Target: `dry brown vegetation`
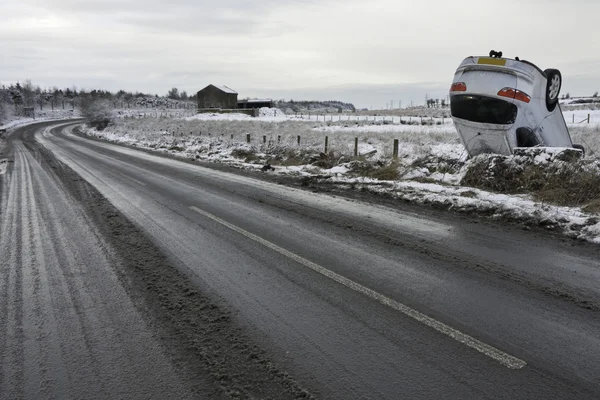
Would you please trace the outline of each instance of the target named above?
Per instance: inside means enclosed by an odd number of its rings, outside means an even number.
[[[461,183],[463,185],[479,188],[496,192],[512,194],[523,193],[532,193],[537,200],[563,206],[587,206],[591,208],[597,208],[600,201],[600,169],[597,163],[583,160],[566,162],[561,161],[545,164],[535,164],[529,159],[522,157],[509,157],[497,155],[487,155],[477,157],[472,161]]]

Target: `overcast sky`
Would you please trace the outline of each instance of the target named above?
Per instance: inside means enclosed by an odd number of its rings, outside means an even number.
[[[252,0],[143,0],[0,0],[0,82],[5,84],[30,78],[35,85],[136,91],[164,94],[173,86],[192,94],[209,84],[224,84],[238,91],[240,97],[265,97],[301,100],[316,99],[349,101],[360,107],[382,108],[393,99],[395,104],[424,103],[425,96],[445,98],[455,69],[465,56],[487,54],[490,49],[502,50],[506,56],[530,60],[542,68],[559,68],[563,75],[563,93],[590,95],[600,89],[600,49],[597,26],[600,13],[600,0],[452,0]]]

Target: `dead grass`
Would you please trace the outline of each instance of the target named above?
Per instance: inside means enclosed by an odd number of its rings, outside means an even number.
[[[430,173],[438,172],[444,174],[453,174],[458,173],[463,166],[464,166],[464,162],[457,160],[450,160],[429,154],[423,157],[416,159],[411,165],[412,168],[427,168]]]
[[[461,192],[460,195],[461,197],[472,198],[476,198],[478,197],[476,193],[475,192],[471,190],[466,190],[468,191]]]
[[[495,155],[474,158],[461,183],[462,185],[474,187],[501,193],[531,193],[537,200],[563,206],[580,206],[590,204],[600,200],[600,169],[582,160],[574,162],[557,162],[546,164],[532,164],[518,158]]]
[[[261,157],[258,155],[254,149],[234,149],[231,153],[232,156],[236,158],[243,159],[244,159],[244,162],[249,163],[254,163],[260,161],[261,161]]]
[[[390,164],[382,166],[371,171],[367,176],[374,179],[383,180],[395,180],[399,179],[400,175],[399,170],[399,166],[397,162],[391,162]]]
[[[597,199],[592,201],[581,209],[585,212],[590,213],[600,214],[600,199]]]

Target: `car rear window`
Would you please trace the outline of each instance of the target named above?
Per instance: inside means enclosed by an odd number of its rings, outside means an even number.
[[[451,97],[451,113],[454,117],[480,123],[499,124],[511,124],[515,122],[518,110],[515,104],[499,99],[492,98],[484,96],[468,95],[455,95]]]

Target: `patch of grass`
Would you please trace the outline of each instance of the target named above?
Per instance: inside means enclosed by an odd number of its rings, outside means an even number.
[[[245,158],[249,156],[254,155],[256,152],[254,150],[242,149],[234,149],[231,153],[232,156],[236,158]]]
[[[359,176],[369,176],[378,166],[376,162],[369,161],[368,162],[364,156],[359,156],[354,160],[350,162],[348,166],[349,168],[349,172],[354,175]]]
[[[399,166],[397,162],[393,162],[388,165],[385,165],[375,169],[366,175],[372,178],[380,180],[397,180],[400,176],[398,168]]]
[[[471,190],[468,190],[460,193],[460,197],[472,198],[476,198],[478,197],[476,193],[475,192]]]
[[[300,150],[296,150],[287,148],[289,149],[276,149],[271,152],[268,162],[273,165],[289,166],[293,166],[309,164],[319,159],[318,153],[314,151]]]
[[[503,193],[532,193],[537,200],[563,206],[578,206],[590,203],[600,199],[600,169],[581,160],[574,162],[557,162],[546,164],[532,164],[517,157],[509,157],[497,155],[487,155],[474,158],[460,184]]]
[[[582,208],[583,211],[587,213],[593,213],[600,214],[600,199],[597,199],[592,201]]]
[[[255,163],[259,161],[261,161],[261,157],[257,155],[255,150],[251,149],[234,149],[231,153],[232,156],[236,158],[244,159],[245,164],[246,163]]]
[[[427,168],[430,173],[438,172],[444,174],[453,174],[458,173],[463,166],[464,162],[456,160],[450,160],[435,156],[431,155],[426,155],[425,157],[421,157],[412,162],[411,165],[412,168]]]
[[[334,152],[332,151],[328,153],[321,153],[319,154],[319,158],[311,163],[311,165],[325,169],[328,169],[333,167],[337,165],[338,163],[339,158],[335,156]]]

